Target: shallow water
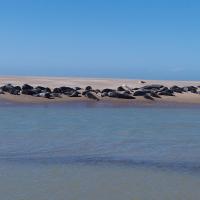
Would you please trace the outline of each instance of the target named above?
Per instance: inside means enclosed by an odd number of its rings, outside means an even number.
[[[0,105],[0,138],[0,193],[3,200],[19,199],[39,200],[50,199],[92,199],[139,199],[146,200],[166,199],[197,200],[200,196],[199,186],[200,182],[200,111],[198,107],[185,108],[181,107],[177,108],[155,107],[117,107],[71,104],[65,105],[8,105]]]

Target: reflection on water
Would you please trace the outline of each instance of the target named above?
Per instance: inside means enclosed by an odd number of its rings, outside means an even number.
[[[199,120],[200,116],[200,110],[193,108],[180,108],[148,107],[144,108],[130,107],[111,107],[63,105],[55,106],[51,105],[41,106],[4,105],[0,107],[1,111],[0,120],[0,176],[0,192],[2,199],[36,199],[40,200],[49,199],[112,199],[166,199],[196,200],[200,193],[198,189],[200,182],[200,136],[199,132],[200,126]]]

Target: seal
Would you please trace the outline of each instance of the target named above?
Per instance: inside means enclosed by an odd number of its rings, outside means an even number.
[[[130,94],[129,94],[126,92],[112,91],[113,92],[108,92],[108,96],[111,97],[115,98],[130,99],[135,99],[135,97],[134,97]]]
[[[98,96],[97,97],[96,93],[90,91],[86,91],[85,94],[85,96],[89,98],[90,99],[92,99],[98,101],[100,100]]]
[[[145,94],[144,97],[145,99],[154,100],[154,98],[147,94]]]
[[[76,91],[75,91],[69,95],[67,96],[72,97],[80,97],[79,94],[80,96],[80,92]]]

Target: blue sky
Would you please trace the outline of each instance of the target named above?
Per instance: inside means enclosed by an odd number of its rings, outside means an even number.
[[[0,75],[7,75],[77,76],[113,77],[126,78],[157,79],[175,79],[198,80],[200,72],[200,1],[190,0],[186,1],[180,0],[83,0],[0,0]]]

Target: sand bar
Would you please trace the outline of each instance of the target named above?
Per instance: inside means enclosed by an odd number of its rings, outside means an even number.
[[[78,86],[79,87],[84,88],[89,85],[96,89],[100,89],[108,88],[115,89],[119,86],[125,84],[132,88],[138,87],[142,87],[146,85],[155,84],[161,84],[165,86],[170,87],[176,85],[180,87],[189,86],[200,86],[200,81],[174,81],[152,80],[142,80],[146,83],[140,83],[141,80],[131,79],[117,79],[95,78],[90,78],[68,77],[38,77],[4,76],[0,76],[0,86],[10,83],[14,85],[18,85],[21,86],[26,83],[34,86],[38,86],[38,85],[47,87],[52,88],[64,86],[74,87]],[[167,96],[162,96],[162,98],[154,101],[149,100],[142,97],[138,97],[134,100],[128,99],[117,99],[113,98],[105,97],[101,99],[101,103],[106,102],[117,104],[145,104],[168,103],[175,103],[180,104],[178,103],[193,104],[200,104],[200,94],[194,94],[189,92],[181,94],[176,93],[175,97]],[[75,98],[64,96],[62,98],[48,99],[39,97],[35,97],[26,95],[18,95],[2,94],[0,96],[0,100],[4,100],[13,102],[26,103],[40,103],[69,102],[77,102],[81,101],[88,102],[94,101],[84,97],[77,97]],[[100,102],[94,102],[98,104]]]

